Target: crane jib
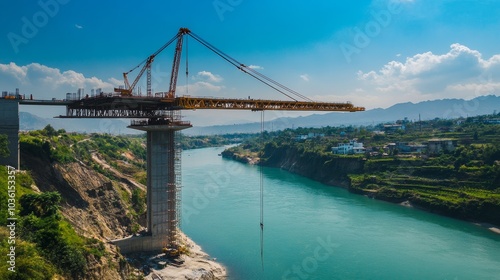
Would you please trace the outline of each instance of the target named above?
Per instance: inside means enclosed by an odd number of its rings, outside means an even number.
[[[171,108],[184,109],[242,109],[258,111],[263,110],[292,110],[315,111],[336,111],[351,112],[364,111],[364,107],[354,107],[350,102],[342,103],[338,103],[316,102],[311,99],[268,77],[256,70],[240,62],[219,49],[191,31],[187,28],[180,28],[176,35],[160,48],[131,70],[127,72],[123,73],[125,87],[121,88],[115,88],[115,92],[124,97],[128,96],[132,98],[136,86],[145,72],[147,73],[147,97],[152,97],[151,80],[151,65],[153,64],[155,57],[175,41],[177,41],[175,49],[170,78],[170,82],[168,92],[160,94],[159,98],[166,98],[161,102],[167,102],[164,100],[176,99],[175,104]],[[239,70],[294,101],[255,100],[212,98],[184,97],[177,99],[176,93],[178,74],[183,46],[183,38],[187,35],[191,37]],[[130,84],[127,75],[141,66],[142,67],[134,81]]]

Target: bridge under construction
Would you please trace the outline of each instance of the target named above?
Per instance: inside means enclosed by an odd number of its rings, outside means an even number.
[[[17,135],[19,130],[19,105],[45,105],[66,107],[66,114],[57,117],[64,118],[132,118],[129,128],[147,132],[147,233],[114,241],[123,253],[149,251],[176,250],[179,246],[178,239],[181,217],[181,151],[178,139],[180,131],[192,127],[190,122],[182,121],[180,111],[185,110],[201,110],[205,109],[262,111],[271,110],[306,111],[328,111],[351,112],[364,111],[364,107],[357,107],[350,103],[316,102],[301,94],[277,82],[227,55],[186,28],[181,28],[175,36],[159,49],[130,71],[123,73],[124,87],[116,88],[113,93],[103,93],[93,96],[84,96],[77,100],[30,100],[14,98],[0,100],[1,111],[0,116],[7,123],[0,125],[0,134],[8,133],[12,151],[18,151],[3,163],[19,168],[19,139]],[[183,46],[184,36],[189,36],[241,71],[283,95],[289,100],[276,100],[196,97],[190,96],[176,96],[176,85]],[[156,56],[175,41],[175,50],[168,91],[154,94],[151,89],[151,68]],[[137,93],[135,87],[145,72],[148,85],[146,95]],[[128,78],[129,74],[138,68],[142,69],[131,84]],[[263,222],[261,216],[261,229],[263,229]]]

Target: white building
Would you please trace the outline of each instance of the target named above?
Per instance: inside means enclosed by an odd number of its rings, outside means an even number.
[[[325,137],[325,134],[323,133],[316,133],[310,132],[310,133],[302,135],[299,135],[295,137],[295,141],[303,141],[309,139],[315,138],[317,137],[321,137],[319,138]]]
[[[361,154],[365,153],[366,149],[364,148],[363,143],[358,143],[356,139],[354,139],[349,141],[349,143],[339,143],[337,147],[332,147],[332,152],[335,154]]]

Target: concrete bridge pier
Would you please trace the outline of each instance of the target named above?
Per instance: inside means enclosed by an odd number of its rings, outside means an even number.
[[[180,218],[181,195],[180,191],[181,183],[181,167],[180,163],[181,151],[176,140],[176,136],[180,130],[191,127],[191,124],[187,122],[173,122],[167,119],[155,120],[150,120],[146,121],[133,121],[129,128],[145,131],[147,132],[147,233],[140,236],[135,236],[113,241],[120,248],[122,253],[127,253],[147,251],[156,251],[161,252],[163,248],[175,248],[178,244],[176,243]]]

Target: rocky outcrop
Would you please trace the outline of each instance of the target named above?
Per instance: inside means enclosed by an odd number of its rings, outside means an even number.
[[[236,153],[228,150],[226,150],[221,153],[222,157],[230,159],[246,164],[255,165],[255,164],[259,164],[260,160],[258,157],[253,157],[249,155],[245,155]]]
[[[215,280],[226,279],[227,275],[226,269],[203,251],[201,247],[193,242],[190,238],[183,234],[181,234],[180,240],[188,250],[187,254],[183,255],[176,261],[177,263],[182,262],[182,265],[177,265],[166,259],[166,265],[163,269],[158,267],[158,258],[150,259],[151,274],[150,274],[145,278],[146,280],[165,279],[180,279],[203,280]]]

